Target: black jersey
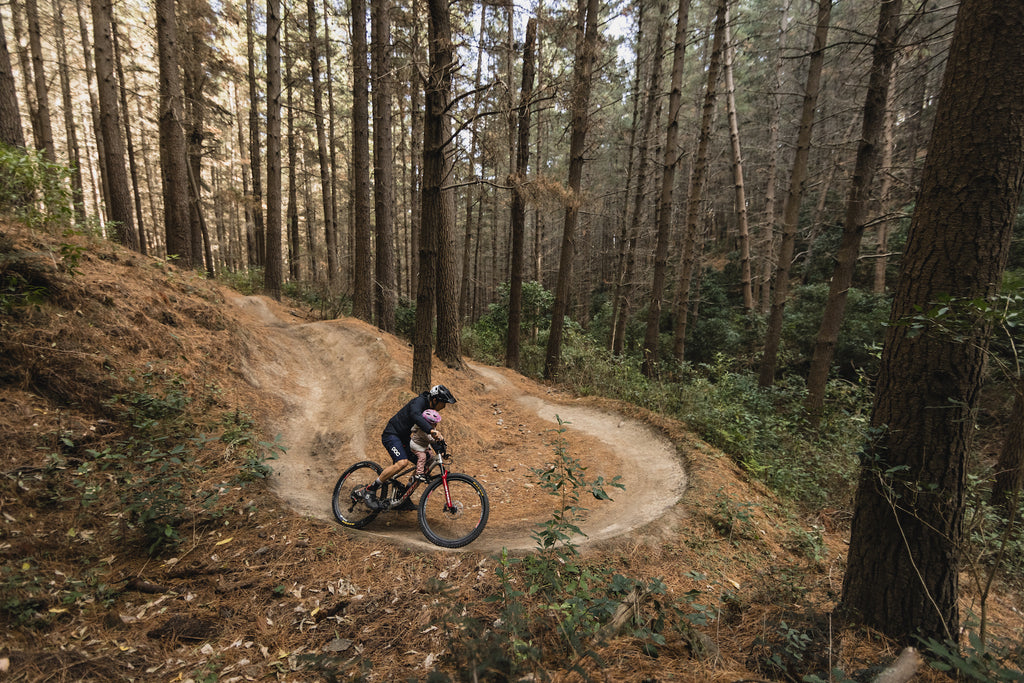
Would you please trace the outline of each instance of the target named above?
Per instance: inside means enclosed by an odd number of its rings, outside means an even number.
[[[434,428],[422,416],[423,412],[431,407],[428,392],[424,392],[410,401],[389,420],[382,435],[390,434],[398,437],[406,447],[408,447],[411,431],[414,424],[419,426],[423,431],[428,433]]]

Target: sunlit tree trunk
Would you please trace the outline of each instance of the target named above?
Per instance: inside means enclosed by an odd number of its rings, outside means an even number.
[[[771,386],[774,381],[778,350],[780,345],[784,310],[789,293],[789,278],[799,217],[799,211],[806,179],[812,132],[815,118],[814,114],[820,89],[821,74],[831,15],[832,0],[818,0],[818,12],[815,35],[809,65],[795,155],[789,185],[782,216],[783,230],[776,261],[777,265],[771,310],[769,316],[764,350],[759,376],[759,384],[763,387]]]
[[[281,154],[281,20],[279,0],[267,0],[266,46],[267,60],[267,203],[266,248],[264,279],[264,288],[267,295],[280,300],[282,281],[282,177]]]
[[[960,4],[919,193],[901,261],[900,273],[883,348],[871,420],[876,435],[862,457],[840,608],[845,617],[907,645],[928,638],[960,643],[959,584],[967,471],[991,327],[988,323],[967,324],[954,335],[938,327],[916,330],[903,323],[920,312],[996,294],[1009,256],[1013,228],[1024,185],[1024,3],[995,0],[965,0]]]
[[[821,418],[827,381],[844,316],[848,290],[852,284],[870,200],[870,193],[878,163],[880,142],[889,98],[889,88],[898,35],[897,31],[903,0],[882,0],[876,34],[856,161],[847,199],[842,235],[836,258],[836,263],[815,345],[807,382],[806,415],[811,425],[816,426]]]
[[[589,120],[589,105],[592,82],[592,76],[598,37],[598,0],[579,0],[577,7],[577,43],[571,106],[571,128],[568,185],[569,195],[565,211],[559,261],[559,267],[552,313],[551,327],[545,356],[544,377],[550,380],[556,378],[560,370],[563,329],[568,308],[578,217],[581,200],[581,190],[585,143]]]
[[[112,9],[111,0],[92,0],[94,43],[102,135],[105,151],[105,174],[110,192],[109,219],[116,223],[115,232],[118,241],[128,248],[137,249],[138,243],[132,213],[131,198],[125,164],[125,151],[120,132],[120,116],[117,91],[118,85],[115,80],[112,29]]]
[[[505,365],[510,368],[518,369],[519,365],[522,307],[522,297],[526,203],[524,186],[527,176],[529,157],[532,93],[535,70],[533,49],[536,36],[536,19],[531,17],[527,24],[523,53],[522,82],[518,118],[518,138],[511,213],[512,236],[511,241],[511,262],[509,308]]]

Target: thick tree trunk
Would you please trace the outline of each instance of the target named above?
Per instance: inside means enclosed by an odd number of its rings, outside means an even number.
[[[849,618],[904,643],[919,637],[959,641],[959,579],[967,467],[990,330],[984,322],[965,328],[960,336],[929,329],[915,333],[904,321],[950,297],[951,305],[996,293],[1007,261],[1014,223],[1024,184],[1024,4],[991,0],[965,0],[960,5],[921,186],[901,262],[900,274],[883,350],[871,423],[879,433],[862,459],[840,610]]]
[[[261,148],[261,142],[259,128],[259,95],[256,76],[255,33],[256,22],[254,12],[254,0],[246,0],[246,22],[249,107],[249,166],[252,182],[252,197],[250,202],[253,213],[255,239],[249,245],[249,268],[260,267],[265,265],[266,245],[265,222],[264,217]]]
[[[166,250],[167,256],[176,256],[185,268],[193,267],[193,260],[187,182],[186,151],[182,119],[183,112],[181,79],[178,65],[179,57],[178,34],[174,0],[159,0],[156,5],[160,92],[159,135]]]
[[[789,293],[790,267],[793,255],[801,202],[806,178],[815,110],[820,89],[820,82],[832,8],[832,0],[818,0],[818,12],[815,35],[809,64],[801,117],[789,187],[783,210],[783,231],[778,253],[772,304],[767,327],[765,345],[759,376],[759,384],[763,387],[771,386],[774,381],[778,350],[780,345],[784,310]]]
[[[649,378],[656,374],[659,355],[659,337],[663,295],[665,287],[675,179],[681,155],[678,144],[679,117],[686,38],[690,0],[679,0],[674,46],[668,121],[664,151],[663,168],[657,214],[657,231],[651,293],[643,347],[642,373]]]
[[[439,136],[431,139],[441,163],[433,168],[442,174],[425,181],[425,188],[436,183],[438,207],[434,232],[437,244],[437,286],[436,293],[437,337],[436,356],[453,369],[462,367],[461,348],[461,325],[458,314],[459,286],[455,239],[455,197],[453,189],[443,187],[452,174],[452,163],[448,148],[451,131],[450,113],[453,73],[457,66],[451,28],[449,5],[446,0],[432,0],[428,3],[433,33],[431,42],[434,51],[431,63],[431,76],[438,79],[433,88],[431,114],[437,117],[434,134]],[[426,197],[424,197],[424,222],[426,222]]]
[[[898,35],[898,26],[903,0],[882,0],[873,50],[873,57],[863,114],[863,119],[855,166],[847,200],[842,236],[836,258],[836,263],[815,345],[807,382],[807,396],[805,400],[806,417],[811,425],[816,427],[822,415],[826,385],[844,315],[848,291],[851,285],[863,235],[870,199],[870,193],[878,163],[879,149],[889,96],[889,88]]]
[[[282,176],[281,153],[281,17],[279,0],[267,0],[266,48],[267,62],[267,200],[266,249],[264,279],[264,289],[267,295],[280,301],[282,281]]]
[[[105,175],[110,192],[109,219],[117,224],[115,228],[117,240],[128,248],[137,249],[138,245],[132,213],[131,198],[125,164],[125,153],[120,132],[120,118],[117,89],[119,85],[115,82],[112,30],[112,9],[111,0],[92,0],[93,25],[102,137],[105,148]]]
[[[374,146],[374,205],[376,244],[375,255],[374,315],[377,326],[386,332],[394,332],[397,301],[395,263],[394,224],[394,201],[395,197],[391,103],[392,98],[390,0],[374,0],[371,10],[373,84]]]
[[[676,315],[673,345],[673,355],[680,364],[684,360],[687,325],[691,296],[691,283],[694,271],[699,281],[702,271],[698,251],[701,240],[698,226],[707,174],[708,156],[717,91],[717,83],[721,68],[721,59],[725,37],[726,0],[719,0],[716,16],[712,49],[707,70],[708,74],[702,113],[702,119],[697,151],[691,175],[683,240],[683,254],[681,260],[681,274],[676,295]]]
[[[536,18],[529,18],[527,25],[523,53],[522,81],[518,120],[518,139],[511,214],[512,240],[509,306],[505,366],[517,370],[519,366],[522,307],[522,297],[526,200],[524,186],[528,170],[533,80],[535,75],[534,54],[534,44],[536,37]]]
[[[0,142],[12,146],[20,148],[25,148],[25,141],[18,104],[16,87],[2,19],[0,15]]]
[[[28,34],[30,51],[32,63],[32,70],[39,128],[39,147],[44,153],[44,157],[52,163],[56,161],[56,157],[50,115],[47,81],[43,65],[43,60],[40,23],[37,0],[25,0],[25,9],[28,26]]]
[[[551,327],[545,356],[544,377],[553,381],[560,371],[563,328],[567,312],[575,248],[576,231],[581,199],[581,190],[585,143],[589,120],[589,105],[592,83],[592,75],[597,47],[599,17],[597,0],[578,0],[577,49],[572,96],[572,115],[569,160],[568,190],[570,194],[565,211],[559,261],[559,268],[552,314]]]
[[[372,292],[370,275],[373,271],[370,240],[371,236],[370,223],[371,219],[369,129],[369,78],[367,62],[366,7],[364,0],[351,0],[352,22],[353,98],[352,121],[353,138],[352,163],[352,191],[354,242],[353,287],[353,316],[372,323]]]

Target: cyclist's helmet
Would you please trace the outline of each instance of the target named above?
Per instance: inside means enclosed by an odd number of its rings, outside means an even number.
[[[435,426],[441,421],[441,417],[440,413],[432,409],[428,409],[422,412],[422,416],[431,426]]]
[[[429,391],[428,395],[431,400],[438,400],[446,403],[453,404],[457,402],[450,390],[443,385],[438,384],[433,386]]]

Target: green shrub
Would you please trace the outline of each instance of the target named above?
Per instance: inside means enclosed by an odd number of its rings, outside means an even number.
[[[67,226],[71,222],[72,208],[68,185],[70,170],[66,167],[46,161],[42,151],[19,149],[0,143],[0,214],[5,214],[36,229],[48,229],[54,226]]]

